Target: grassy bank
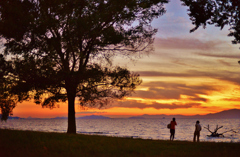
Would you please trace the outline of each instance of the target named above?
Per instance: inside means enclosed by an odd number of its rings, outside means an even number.
[[[156,156],[167,157],[171,156],[188,157],[186,156],[193,157],[213,157],[218,156],[235,157],[239,156],[240,143],[221,143],[203,142],[197,143],[181,141],[174,141],[150,140],[134,139],[110,137],[101,136],[79,135],[70,135],[63,133],[46,133],[40,132],[24,131],[8,130],[0,129],[0,157],[27,157],[25,156],[34,157],[78,157],[82,156],[85,157],[89,156],[104,157],[125,157],[129,156],[146,157]]]

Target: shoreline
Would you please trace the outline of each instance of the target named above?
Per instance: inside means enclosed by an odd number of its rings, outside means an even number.
[[[170,141],[167,139],[158,139],[146,138],[142,138],[138,136],[126,136],[128,135],[122,136],[117,136],[104,134],[101,132],[77,132],[76,135],[80,135],[93,136],[100,136],[107,137],[118,138],[135,139],[145,140],[162,141]],[[46,131],[30,130],[22,130],[18,129],[4,128],[0,128],[0,130],[5,130],[22,131],[28,131],[26,132],[30,131],[44,133],[53,133],[68,134],[65,132],[54,132]],[[200,142],[221,143],[240,143],[240,141],[219,141],[201,140],[200,138]],[[180,140],[176,139],[173,141],[188,142],[194,142],[191,140]],[[225,137],[213,137],[216,139],[227,138]]]
[[[124,120],[80,120],[76,121],[77,131],[78,134],[96,135],[115,137],[125,137],[158,140],[169,140],[170,133],[166,126],[169,121],[165,119],[166,120]],[[19,120],[10,120],[6,123],[0,123],[0,128],[4,128],[25,130],[29,130],[49,132],[58,132],[63,133],[67,132],[67,121],[63,120],[43,120],[39,121]],[[211,134],[205,128],[201,132],[200,141],[209,142],[240,142],[240,128],[232,126],[238,126],[240,120],[231,121],[233,120],[224,120],[226,121],[218,120],[209,120],[207,121],[202,121],[202,127],[206,126],[210,124],[211,131],[218,124],[224,127],[218,132],[221,133],[226,131],[230,128],[236,130],[238,133],[231,132],[224,134],[224,138],[213,138],[206,136]],[[195,121],[183,119],[178,119],[178,125],[176,129],[175,140],[186,141],[192,142],[193,138],[194,129]]]
[[[3,129],[0,129],[0,156],[44,156],[50,157],[83,156],[97,156],[110,157],[114,156],[118,157],[127,156],[139,156],[137,157],[146,156],[176,156],[183,157],[188,156],[203,157],[222,156],[220,157],[228,156],[235,157],[239,156],[240,143],[206,142],[202,142],[196,143],[188,141],[180,141],[158,140],[137,139],[117,137],[113,137],[96,135],[73,134],[59,133],[51,133],[35,131],[27,131]]]

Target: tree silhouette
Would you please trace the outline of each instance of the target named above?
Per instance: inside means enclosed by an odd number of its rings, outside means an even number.
[[[10,57],[13,65],[13,72],[8,74],[14,75],[14,84],[12,84],[11,93],[18,96],[18,101],[34,99],[35,103],[40,104],[44,107],[55,107],[56,103],[68,101],[68,128],[67,133],[76,133],[75,110],[75,98],[77,97],[80,105],[100,107],[106,104],[113,98],[120,99],[130,94],[141,81],[138,74],[130,73],[127,69],[119,67],[110,67],[111,59],[113,56],[120,55],[131,57],[140,53],[151,51],[151,46],[154,39],[153,37],[157,30],[152,28],[150,24],[153,19],[159,17],[165,12],[163,4],[168,2],[168,0],[123,0],[119,1],[115,0],[0,0],[0,35],[5,43],[4,56]]]
[[[8,116],[12,114],[13,108],[15,108],[17,102],[17,98],[16,95],[10,93],[11,90],[14,78],[10,75],[7,74],[7,73],[12,71],[11,62],[6,61],[3,56],[3,55],[0,54],[0,109],[2,114],[1,116],[1,120],[7,120]]]
[[[234,37],[234,40],[231,42],[234,44],[239,44],[240,42],[240,0],[181,0],[183,3],[183,5],[188,6],[189,15],[192,22],[195,26],[190,32],[192,32],[196,30],[202,25],[204,29],[208,24],[211,25],[215,25],[216,27],[220,27],[220,29],[223,29],[226,25],[230,27],[228,36]]]

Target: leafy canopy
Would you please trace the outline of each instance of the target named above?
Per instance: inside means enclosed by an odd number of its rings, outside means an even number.
[[[162,15],[165,11],[163,6],[168,0],[65,0],[0,0],[0,35],[4,42],[5,49],[4,55],[10,57],[13,65],[13,72],[15,79],[11,92],[18,96],[18,101],[27,100],[34,98],[35,102],[44,106],[52,108],[59,102],[68,100],[70,115],[75,114],[73,105],[75,101],[75,97],[78,97],[81,105],[92,106],[102,106],[107,103],[110,98],[121,98],[130,94],[141,82],[138,75],[130,72],[125,68],[117,67],[112,67],[105,63],[111,63],[112,56],[121,55],[129,57],[145,52],[148,52],[152,50],[153,37],[157,30],[152,28],[150,24],[153,19]]]
[[[228,36],[232,36],[235,39],[231,42],[234,44],[239,44],[240,42],[240,0],[180,0],[184,3],[182,4],[189,7],[189,10],[188,8],[190,18],[195,26],[190,32],[192,32],[196,30],[202,25],[204,29],[208,24],[210,25],[214,25],[223,29],[226,25],[230,27]]]

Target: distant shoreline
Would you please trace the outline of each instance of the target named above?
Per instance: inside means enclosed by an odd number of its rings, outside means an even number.
[[[169,119],[174,117],[180,119],[240,119],[240,109],[230,109],[232,110],[227,110],[220,112],[212,114],[202,115],[184,116],[186,115],[167,115],[163,114],[159,115],[147,115],[147,114],[139,116],[131,116],[127,118],[121,118],[122,119]],[[77,117],[75,118],[77,119],[116,119],[105,116],[99,115],[91,115],[87,116]],[[67,119],[67,117],[63,117],[47,118],[37,118],[27,117],[29,118],[14,117],[10,116],[9,119]],[[1,113],[0,116],[1,118]],[[120,119],[118,118],[116,118],[117,119]]]

